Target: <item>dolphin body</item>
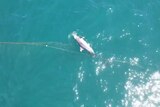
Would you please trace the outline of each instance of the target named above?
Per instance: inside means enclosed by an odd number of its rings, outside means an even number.
[[[81,51],[86,50],[91,54],[95,56],[95,52],[94,51],[90,45],[90,44],[85,41],[84,38],[85,37],[79,37],[76,32],[73,32],[72,34],[74,38],[78,43],[80,46],[80,52],[83,52]]]

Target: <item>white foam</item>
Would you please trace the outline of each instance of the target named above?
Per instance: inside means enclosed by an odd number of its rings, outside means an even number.
[[[140,16],[141,17],[145,15],[138,13],[134,13],[134,16]]]
[[[108,59],[109,63],[112,63],[115,59],[114,55],[113,57],[112,57]]]
[[[112,14],[114,12],[113,8],[109,7],[106,11],[107,16],[108,14]]]
[[[99,38],[101,34],[99,32],[96,36],[96,38]]]
[[[78,75],[79,81],[82,82],[84,77],[84,71],[83,70],[79,72]]]
[[[112,36],[110,36],[102,38],[102,41],[107,41],[108,42],[112,40]]]
[[[131,34],[130,32],[126,32],[124,33],[119,37],[122,38],[132,35]]]
[[[130,65],[135,66],[133,65],[138,65],[139,61],[139,58],[135,57],[133,58],[128,59],[130,60]]]
[[[95,70],[97,76],[98,76],[100,72],[104,71],[106,68],[106,63],[103,58],[103,54],[102,53],[98,53],[97,55],[99,58],[99,60],[94,62],[96,67]]]
[[[79,107],[84,107],[84,104],[83,104]]]
[[[160,52],[160,49],[157,48],[155,52],[158,53]]]
[[[80,82],[82,82],[84,78],[84,74],[85,72],[83,68],[83,63],[82,61],[78,71],[78,78]]]
[[[98,76],[100,72],[101,72],[106,68],[106,64],[105,63],[101,61],[97,61],[96,63],[95,61],[96,68],[95,72],[96,70],[96,75]]]
[[[100,84],[103,92],[107,92],[108,88],[108,84],[106,80],[100,79]]]
[[[79,95],[77,83],[73,88],[73,89],[75,96],[75,101],[78,101],[79,99]]]

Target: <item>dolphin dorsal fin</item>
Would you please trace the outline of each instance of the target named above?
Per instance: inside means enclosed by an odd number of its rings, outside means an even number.
[[[84,50],[81,46],[80,48],[80,52],[82,52]]]

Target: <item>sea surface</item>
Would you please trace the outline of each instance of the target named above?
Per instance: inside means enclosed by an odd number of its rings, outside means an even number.
[[[1,0],[0,3],[0,107],[160,107],[160,0],[77,0]],[[79,52],[79,46],[73,38],[72,32],[75,32],[86,40],[93,48],[96,54],[95,58],[85,51]]]

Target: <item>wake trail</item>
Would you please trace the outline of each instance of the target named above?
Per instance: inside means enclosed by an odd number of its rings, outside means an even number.
[[[106,56],[102,56],[97,54],[95,57],[95,61],[94,59],[95,62],[100,62],[100,63],[105,65],[106,66],[113,65],[126,64],[130,66],[137,67],[144,70],[145,68],[141,65],[140,65],[138,61],[137,64],[132,64],[130,60],[129,59],[129,58],[125,60],[117,58],[112,56],[113,57],[109,57],[107,58]]]

